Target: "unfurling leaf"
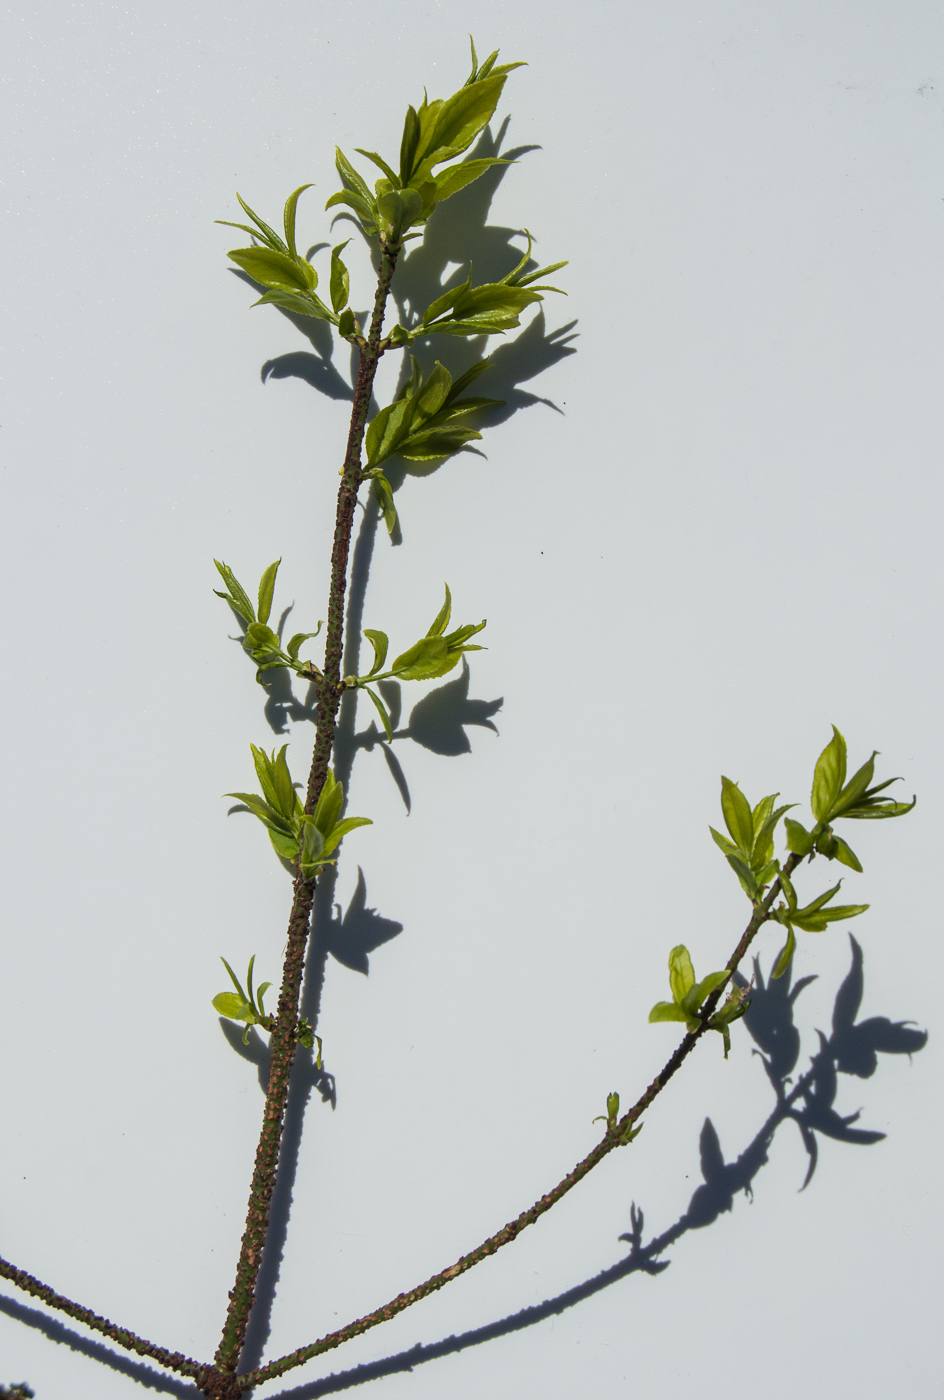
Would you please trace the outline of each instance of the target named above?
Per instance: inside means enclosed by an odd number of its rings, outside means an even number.
[[[796,946],[796,938],[792,927],[788,925],[786,942],[779,953],[775,964],[770,974],[772,980],[779,979],[787,970],[793,957]]]
[[[339,313],[348,305],[350,282],[348,270],[342,261],[340,255],[350,241],[349,239],[333,248],[331,256],[330,289],[331,300],[334,311]]]
[[[837,728],[833,725],[833,737],[820,755],[815,767],[811,796],[811,808],[818,822],[828,823],[833,808],[845,782],[847,758],[846,742]]]

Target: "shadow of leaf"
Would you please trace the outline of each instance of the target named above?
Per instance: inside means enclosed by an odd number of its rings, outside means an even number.
[[[432,752],[445,756],[455,756],[471,752],[471,744],[464,726],[484,727],[497,734],[498,730],[490,718],[499,711],[503,703],[503,697],[489,702],[469,698],[470,668],[463,657],[461,673],[457,678],[423,696],[412,709],[408,726],[402,733]]]
[[[340,905],[336,905],[337,914],[326,933],[326,948],[338,962],[352,970],[368,975],[369,969],[368,954],[392,939],[402,932],[403,924],[378,915],[376,911],[366,907],[366,884],[362,869],[358,866],[358,882],[347,910],[342,918]]]

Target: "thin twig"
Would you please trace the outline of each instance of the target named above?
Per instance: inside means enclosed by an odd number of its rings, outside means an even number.
[[[178,1352],[173,1352],[143,1338],[63,1296],[21,1269],[0,1258],[0,1275],[49,1306],[68,1315],[91,1329],[103,1334],[122,1348],[152,1359],[168,1369],[192,1378],[198,1377],[205,1369],[204,1365]]]
[[[611,1152],[621,1144],[625,1131],[638,1120],[665,1087],[709,1027],[708,1023],[729,981],[762,925],[770,919],[772,907],[782,889],[778,878],[757,907],[726,967],[728,977],[708,997],[699,1012],[700,1024],[696,1030],[688,1032],[664,1067],[632,1107],[581,1162],[576,1165],[556,1186],[533,1205],[447,1269],[442,1270],[408,1292],[402,1293],[381,1307],[319,1340],[237,1378],[241,1388],[247,1389],[276,1378],[392,1318],[416,1302],[438,1290],[511,1242],[528,1226],[549,1210]],[[801,858],[792,854],[783,867],[789,878]]]

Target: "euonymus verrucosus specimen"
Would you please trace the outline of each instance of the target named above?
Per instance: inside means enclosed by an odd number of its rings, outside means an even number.
[[[275,1010],[265,1011],[267,981],[254,990],[252,958],[244,985],[223,959],[233,987],[213,998],[219,1014],[270,1035],[269,1078],[244,1233],[219,1347],[212,1363],[197,1361],[146,1340],[62,1296],[4,1260],[0,1275],[128,1349],[194,1380],[206,1397],[234,1398],[388,1319],[492,1254],[546,1212],[612,1150],[633,1140],[641,1130],[641,1116],[708,1030],[720,1032],[727,1056],[731,1025],[745,1012],[749,993],[734,986],[731,976],[765,923],[779,924],[786,936],[772,975],[781,976],[793,959],[797,930],[811,934],[864,912],[868,905],[835,903],[839,883],[801,904],[794,877],[801,862],[819,857],[861,872],[859,860],[833,827],[837,820],[897,818],[912,808],[885,795],[891,780],[873,784],[874,755],[847,781],[845,741],[837,729],[815,765],[811,802],[813,823],[809,830],[768,795],[752,806],[737,784],[723,777],[721,803],[726,834],[711,831],[750,903],[750,918],[725,968],[697,979],[688,949],[680,944],[668,954],[671,1000],[656,1002],[649,1020],[683,1022],[685,1035],[658,1076],[621,1116],[619,1094],[607,1095],[602,1138],[571,1172],[527,1210],[450,1266],[356,1321],[291,1353],[240,1375],[238,1368],[268,1224],[291,1068],[299,1047],[313,1048],[317,1036],[298,1010],[315,883],[337,856],[341,840],[370,819],[344,815],[344,791],[330,767],[339,705],[345,691],[365,691],[390,738],[392,721],[376,684],[385,679],[425,682],[448,674],[471,649],[485,621],[453,627],[450,589],[427,631],[388,662],[388,634],[365,628],[374,662],[364,675],[341,676],[342,639],[352,525],[360,488],[372,491],[389,530],[398,525],[393,491],[383,466],[390,458],[442,461],[481,435],[475,417],[496,401],[465,392],[489,366],[484,357],[455,380],[438,360],[425,375],[409,349],[443,337],[483,337],[516,329],[523,313],[554,289],[542,280],[566,264],[532,269],[530,234],[522,259],[497,282],[475,284],[471,272],[404,324],[387,325],[388,299],[401,250],[418,237],[437,206],[504,160],[465,156],[496,110],[508,74],[520,64],[497,64],[497,52],[479,64],[473,45],[471,74],[456,94],[408,109],[397,157],[357,152],[381,172],[372,185],[341,150],[335,159],[342,186],[325,207],[343,206],[372,252],[377,279],[373,308],[362,315],[350,306],[345,240],[331,250],[327,290],[319,297],[319,273],[298,248],[295,219],[304,184],[288,196],[280,234],[239,198],[250,224],[234,224],[252,240],[227,256],[263,290],[258,302],[326,322],[359,353],[350,425],[341,467],[321,665],[300,656],[319,638],[322,624],[284,640],[269,624],[280,560],[265,569],[253,602],[230,566],[217,561],[223,597],[243,625],[243,644],[263,685],[280,668],[314,685],[317,702],[316,736],[304,797],[295,788],[283,746],[277,753],[250,746],[259,792],[232,792],[266,828],[272,847],[292,874],[293,893],[281,982]],[[377,364],[389,352],[405,358],[403,388],[368,421]],[[782,817],[788,850],[778,859],[774,846]]]

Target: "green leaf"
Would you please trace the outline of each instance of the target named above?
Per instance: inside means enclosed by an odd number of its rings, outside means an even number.
[[[670,951],[668,966],[670,985],[675,1003],[681,1005],[684,998],[695,984],[695,976],[689,952],[685,945],[678,945]]]
[[[779,878],[782,890],[786,897],[789,909],[794,912],[797,907],[797,898],[795,889],[790,878],[785,870],[779,871]]]
[[[388,652],[389,642],[387,635],[381,631],[373,629],[365,629],[363,634],[370,641],[374,654],[374,660],[371,670],[367,673],[368,677],[375,675],[382,668]]]
[[[410,105],[407,110],[401,142],[400,151],[400,172],[399,183],[404,186],[409,182],[414,166],[414,158],[420,134],[420,125],[416,110]]]
[[[344,801],[344,786],[336,782],[333,772],[329,771],[310,820],[326,838],[337,821]]]
[[[381,170],[395,189],[399,185],[398,176],[385,160],[376,153],[360,148],[355,148],[357,152],[367,158]]]
[[[294,661],[298,661],[298,653],[301,645],[307,640],[312,639],[318,636],[322,624],[319,622],[317,630],[312,633],[297,633],[292,636],[287,645],[286,650],[289,657]]]
[[[726,980],[728,974],[727,970],[722,970],[708,975],[689,990],[683,998],[681,1004],[684,1011],[690,1015],[694,1015],[714,989]]]
[[[450,590],[448,584],[445,584],[445,600],[443,605],[430,627],[426,635],[428,637],[437,637],[443,634],[451,616],[452,603]]]
[[[497,165],[505,166],[515,162],[498,158],[483,158],[471,160],[449,167],[438,174],[435,178],[436,196],[437,202],[444,201],[476,180],[490,168]]]
[[[338,324],[338,332],[344,338],[349,338],[357,335],[358,329],[353,310],[348,307],[340,313]]]
[[[446,290],[428,306],[423,316],[422,325],[426,327],[437,318],[452,308],[457,298],[469,288],[471,279],[471,270],[465,282]]]
[[[916,804],[916,797],[909,803],[901,803],[886,799],[877,800],[873,795],[890,784],[884,783],[868,791],[857,806],[842,813],[843,818],[856,819],[878,819],[895,818],[906,814],[912,810]],[[899,781],[894,779],[888,782]]]
[[[255,620],[255,612],[247,594],[236,579],[231,569],[226,564],[214,559],[214,563],[224,582],[228,591],[228,595],[221,594],[216,589],[217,596],[226,598],[232,605],[245,622],[249,623]]]
[[[334,206],[343,204],[353,209],[367,232],[372,232],[374,228],[374,222],[372,208],[372,200],[365,200],[349,190],[345,189],[334,194],[326,201],[326,210]]]
[[[796,947],[796,940],[793,928],[788,925],[787,941],[779,953],[775,965],[770,974],[771,980],[779,979],[787,970],[794,955]]]
[[[341,253],[350,241],[349,238],[332,249],[331,260],[330,285],[330,292],[332,305],[335,312],[341,312],[348,304],[350,280],[348,271],[340,256]]]
[[[248,205],[237,192],[236,197],[241,206],[251,219],[258,229],[256,236],[261,236],[272,249],[287,253],[287,247],[271,227],[262,220]]]
[[[757,895],[758,891],[757,879],[747,863],[738,855],[727,855],[728,862],[737,875],[745,891],[752,900]]]
[[[276,810],[279,806],[273,775],[274,759],[263,750],[250,743],[255,770],[266,801]]]
[[[372,819],[360,817],[343,818],[333,826],[325,839],[323,855],[328,855],[338,846],[345,835],[356,828],[373,824]]]
[[[248,624],[244,640],[244,645],[256,661],[262,662],[278,656],[280,650],[278,638],[274,631],[265,624],[260,622],[253,622]]]
[[[415,401],[411,398],[398,400],[379,411],[369,425],[366,434],[366,446],[368,462],[371,466],[378,465],[396,452],[400,443],[408,434],[415,410]]]
[[[289,834],[269,829],[268,833],[270,841],[277,855],[282,859],[295,863],[298,857],[299,847],[299,836],[295,834]]]
[[[413,435],[400,447],[399,454],[407,461],[423,462],[446,459],[459,451],[471,441],[481,439],[482,433],[475,431],[443,430]]]
[[[233,984],[242,1000],[247,1000],[241,984],[226,959],[221,957],[221,960]]]
[[[276,799],[277,809],[290,821],[295,814],[295,792],[285,756],[288,745],[283,745],[274,761],[272,771],[272,778]]]
[[[726,856],[733,856],[737,857],[739,853],[738,847],[726,837],[722,835],[709,825],[709,830],[716,844]]]
[[[833,725],[833,738],[819,756],[815,768],[811,796],[811,807],[817,821],[825,823],[829,821],[832,809],[842,789],[846,775],[846,743],[838,729]]]
[[[375,207],[388,226],[392,237],[397,238],[420,217],[423,207],[423,199],[419,192],[408,187],[401,190],[393,190],[378,196],[375,202]]]
[[[662,1001],[655,1004],[650,1011],[648,1019],[650,1023],[666,1021],[676,1021],[687,1022],[688,1018],[682,1008],[673,1002]]]
[[[607,1095],[607,1118],[610,1123],[614,1123],[617,1119],[619,1115],[620,1096],[616,1091]]]
[[[252,1009],[246,999],[233,992],[224,992],[219,994],[212,999],[212,1005],[219,1014],[231,1020],[247,1021],[251,1016],[254,1020]]]
[[[310,182],[301,186],[290,195],[285,203],[283,218],[286,241],[289,252],[294,259],[297,255],[295,236],[295,227],[297,203],[301,193],[314,186]]]
[[[879,751],[873,751],[870,759],[866,761],[842,789],[833,805],[831,813],[831,819],[835,819],[844,813],[847,809],[856,805],[861,797],[865,794],[874,775],[874,762]]]
[[[862,874],[863,868],[858,858],[845,841],[841,838],[834,835],[836,846],[835,858],[848,867]]]
[[[312,292],[305,294],[284,289],[275,289],[265,292],[252,306],[272,304],[295,315],[310,317],[336,323],[337,319],[332,311]]]
[[[390,717],[384,703],[371,687],[363,686],[364,691],[368,695],[378,711],[388,740],[392,741],[393,737],[393,731]]]
[[[346,158],[340,148],[336,148],[336,166],[343,183],[363,201],[369,210],[373,200],[372,193],[364,180]],[[337,199],[337,195],[332,198]]]
[[[317,275],[314,268],[304,260],[298,260],[273,248],[251,248],[230,250],[226,255],[245,271],[254,280],[264,286],[303,292],[313,291],[317,285]]]
[[[749,860],[753,848],[754,834],[753,815],[747,799],[736,784],[722,775],[721,806],[726,825],[733,840],[744,857]]]
[[[381,473],[373,478],[372,483],[373,491],[383,517],[388,532],[392,535],[397,526],[398,518],[391,486],[385,475]]]
[[[260,581],[258,592],[258,622],[267,623],[270,614],[277,572],[281,562],[281,558],[270,565],[264,572]]]
[[[788,849],[792,852],[801,856],[806,856],[812,851],[814,843],[813,835],[805,829],[802,824],[792,819],[786,818],[785,823]]]
[[[271,806],[256,795],[243,792],[234,791],[223,794],[225,796],[234,797],[244,805],[269,829],[287,834],[291,834],[292,829],[291,824],[278,810]]]
[[[308,869],[316,865],[319,861],[324,850],[325,843],[323,834],[311,819],[306,819],[303,828],[300,855],[300,862],[303,872],[307,874]]]
[[[426,636],[395,659],[392,665],[392,670],[400,680],[432,679],[444,674],[458,664],[459,654],[450,656],[447,644],[441,636]]]
[[[418,143],[414,164],[414,178],[421,173],[424,167],[431,167],[462,153],[489,121],[497,105],[505,80],[503,75],[492,75],[463,88],[440,105],[435,115],[435,123]],[[429,111],[437,104],[431,104]]]
[[[452,386],[452,376],[438,360],[421,390],[416,396],[416,413],[419,421],[431,418],[443,407]]]
[[[410,435],[400,446],[398,450],[400,456],[409,461],[426,461],[449,457],[471,441],[482,439],[482,432],[470,429],[457,429],[441,428]]]

